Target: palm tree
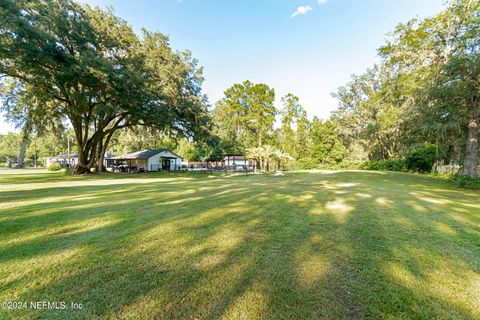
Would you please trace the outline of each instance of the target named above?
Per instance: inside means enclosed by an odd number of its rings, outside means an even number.
[[[276,149],[273,155],[274,159],[276,160],[277,166],[277,170],[280,170],[281,168],[281,163],[284,162],[292,161],[295,159],[288,154],[278,149]]]
[[[277,164],[277,169],[280,170],[281,161],[282,162],[287,162],[292,161],[295,159],[292,157],[287,153],[283,152],[279,150],[278,151],[276,154]]]
[[[275,159],[275,154],[277,150],[276,148],[270,145],[266,145],[262,147],[262,153],[264,162],[265,160],[266,166],[266,171],[269,172],[270,170],[270,162]]]
[[[266,146],[248,148],[246,151],[246,156],[247,158],[255,160],[256,163],[255,170],[257,170],[257,166],[261,171],[263,170],[270,171],[270,164],[275,161],[277,169],[279,171],[281,162],[286,161],[292,161],[293,159],[289,154],[285,153],[278,149],[270,145],[264,145]]]
[[[254,167],[255,172],[256,172],[262,158],[262,151],[260,147],[251,147],[246,150],[246,157],[255,161],[255,169]]]

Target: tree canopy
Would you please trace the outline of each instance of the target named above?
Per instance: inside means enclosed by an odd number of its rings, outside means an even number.
[[[225,97],[218,102],[212,112],[216,132],[222,139],[226,141],[232,151],[244,150],[249,147],[261,146],[271,137],[277,111],[274,105],[275,95],[274,90],[265,84],[254,84],[248,80],[240,84],[236,84],[229,88],[224,93]]]
[[[478,91],[479,76],[478,69],[480,42],[480,2],[471,0],[456,0],[450,2],[444,11],[433,17],[425,19],[414,19],[404,24],[398,25],[384,46],[378,50],[382,59],[381,63],[360,76],[354,76],[352,81],[336,93],[340,106],[333,119],[338,124],[339,132],[348,144],[355,142],[363,147],[370,159],[395,159],[401,157],[410,149],[426,142],[434,143],[438,149],[438,160],[463,162],[464,173],[472,177],[477,177],[478,153],[478,132],[480,103]]]
[[[0,6],[0,13],[4,20],[0,34],[0,71],[3,83],[15,78],[18,90],[29,87],[28,94],[34,97],[44,114],[55,113],[71,124],[75,134],[79,157],[78,173],[88,172],[93,165],[101,169],[104,154],[111,138],[117,130],[135,126],[149,126],[175,133],[190,136],[203,134],[208,124],[206,98],[201,94],[202,72],[189,52],[175,52],[170,48],[167,37],[159,33],[145,31],[138,37],[125,21],[115,16],[112,11],[106,11],[66,0],[44,1],[21,1],[5,0]]]

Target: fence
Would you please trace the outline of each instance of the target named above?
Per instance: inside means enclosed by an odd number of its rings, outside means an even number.
[[[222,167],[224,166],[224,162],[192,162],[186,161],[181,163],[182,167],[195,169],[200,168],[217,168]]]
[[[445,165],[441,166],[436,166],[433,171],[436,173],[443,174],[456,174],[460,172],[462,168],[461,166],[457,165]],[[480,166],[477,167],[477,172],[480,177]]]
[[[459,172],[460,168],[460,166],[456,165],[445,165],[441,166],[437,166],[434,168],[434,172],[441,174],[455,174]]]

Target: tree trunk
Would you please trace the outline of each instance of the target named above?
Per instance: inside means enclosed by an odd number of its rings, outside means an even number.
[[[476,112],[472,111],[471,114],[468,126],[467,140],[466,147],[466,153],[464,165],[464,174],[472,178],[477,178],[478,176],[477,172],[478,160],[478,117],[476,116]]]
[[[78,136],[77,138],[78,158],[78,162],[75,169],[75,173],[80,174],[85,174],[90,173],[90,169],[87,162],[88,160],[88,156],[89,152],[85,150],[84,149],[84,145],[81,140],[78,139]]]
[[[17,167],[22,168],[24,167],[24,161],[26,153],[26,150],[28,142],[28,138],[24,137],[21,144]]]
[[[90,139],[86,139],[87,135],[86,134],[82,140],[77,140],[79,153],[78,151],[78,164],[75,171],[78,175],[79,174],[91,173],[91,168],[96,165],[98,149],[99,142],[104,138],[99,133],[95,133]]]
[[[107,116],[104,118],[98,118],[93,121],[91,114],[77,115],[73,115],[69,116],[70,121],[74,130],[76,139],[78,154],[78,163],[75,167],[74,172],[76,174],[83,174],[90,173],[92,167],[96,167],[100,171],[104,171],[103,164],[104,154],[110,140],[110,139],[117,130],[129,127],[124,122],[129,113],[125,113],[120,115]],[[90,128],[94,129],[93,133],[90,136],[89,131]]]
[[[103,139],[99,141],[96,148],[96,152],[95,171],[98,172],[104,172],[106,171],[104,166],[103,164],[104,158],[103,143]]]
[[[18,159],[18,167],[23,168],[24,166],[24,162],[30,134],[32,128],[31,123],[29,119],[27,119],[24,125],[22,132],[22,141]]]
[[[111,133],[106,136],[105,141],[102,139],[99,141],[97,150],[98,150],[97,156],[96,165],[95,167],[97,172],[107,172],[106,168],[104,164],[104,157],[108,147],[110,141],[112,136],[113,136],[114,131],[111,132]]]
[[[87,158],[88,158],[83,150],[79,150],[78,157],[78,162],[76,166],[75,172],[78,174],[86,174],[90,173],[90,168],[88,167]]]

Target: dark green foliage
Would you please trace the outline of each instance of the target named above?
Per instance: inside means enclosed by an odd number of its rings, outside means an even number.
[[[426,144],[410,152],[406,155],[405,159],[393,160],[380,160],[366,161],[360,165],[360,169],[367,170],[399,171],[427,172],[431,171],[436,158],[436,147],[430,144]]]
[[[346,149],[335,131],[335,124],[330,121],[322,121],[315,117],[314,118],[311,129],[311,137],[312,143],[311,150],[312,158],[319,164],[330,164],[332,165],[341,162],[344,158],[346,154]]]
[[[412,151],[406,155],[405,159],[405,163],[408,170],[413,171],[423,172],[427,172],[431,171],[436,159],[436,149],[435,145],[429,144],[424,144],[423,146],[417,149]]]
[[[480,189],[480,179],[478,178],[475,179],[465,175],[458,174],[453,176],[452,176],[451,180],[458,186],[462,188],[471,189]]]
[[[306,158],[298,159],[297,164],[298,169],[305,170],[309,170],[317,168],[318,163],[317,163],[316,159],[315,159],[308,157]]]

